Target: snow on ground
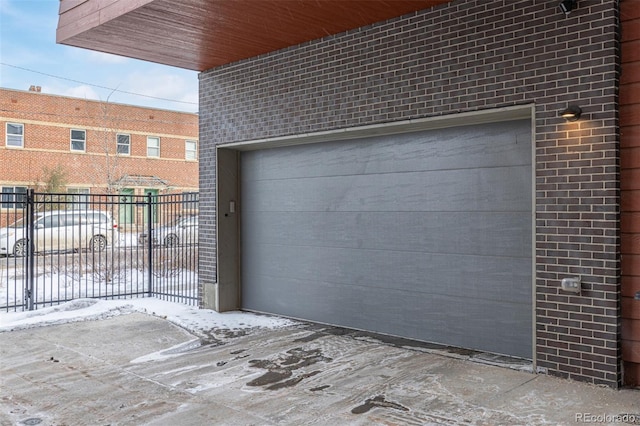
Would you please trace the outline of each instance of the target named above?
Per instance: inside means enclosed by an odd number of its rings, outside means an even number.
[[[77,299],[60,305],[39,309],[32,311],[0,313],[0,332],[24,329],[36,327],[91,320],[98,320],[136,312],[152,315],[165,319],[199,336],[210,335],[212,330],[229,330],[236,331],[265,328],[272,329],[290,326],[298,323],[287,319],[242,312],[234,312],[218,313],[212,310],[199,309],[195,307],[177,303],[165,301],[154,298],[139,298],[137,299],[105,300],[89,299]]]
[[[115,298],[121,295],[137,295],[149,291],[149,280],[153,279],[153,292],[163,294],[173,294],[188,298],[197,298],[197,246],[178,246],[175,251],[165,252],[160,251],[158,256],[154,256],[152,277],[150,277],[146,253],[130,250],[138,245],[137,235],[129,233],[120,233],[119,244],[115,244],[123,250],[109,250],[93,256],[90,252],[55,252],[35,257],[35,270],[33,286],[33,302],[40,306],[66,300],[86,298]],[[21,307],[25,300],[25,290],[27,275],[24,258],[8,257],[0,257],[0,306]]]

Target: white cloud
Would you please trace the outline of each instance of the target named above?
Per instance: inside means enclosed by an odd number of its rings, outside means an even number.
[[[0,48],[4,54],[2,60],[6,65],[0,66],[0,86],[20,90],[27,90],[32,85],[41,86],[44,93],[108,102],[112,102],[181,111],[194,112],[198,111],[198,84],[197,73],[110,54],[57,44],[55,38],[59,4],[58,0],[0,0]]]
[[[74,97],[78,98],[96,100],[100,100],[100,97],[96,91],[92,87],[84,85],[78,86],[65,88],[56,90],[51,92],[65,96]],[[46,87],[43,87],[42,91],[44,92],[48,91]]]
[[[147,73],[138,71],[128,75],[125,83],[127,90],[149,96],[179,100],[183,99],[190,89],[192,91],[193,85],[184,78],[176,73],[167,73],[155,71]],[[198,78],[194,75],[194,81]]]
[[[145,67],[146,71],[138,70],[126,75],[124,81],[119,85],[118,90],[138,94],[142,96],[137,97],[137,101],[147,103],[152,102],[155,104],[162,103],[161,108],[182,110],[197,111],[198,95],[198,84],[197,73],[183,70],[177,70],[174,72]]]
[[[37,28],[37,31],[29,31],[29,37],[48,39],[53,35],[55,39],[55,31],[57,26],[58,18],[56,11],[58,2],[54,2],[50,0],[21,0],[17,1],[11,0],[0,0],[0,13],[3,25],[13,29],[18,29],[22,28],[29,29]]]
[[[20,17],[20,14],[18,10],[13,6],[13,2],[9,0],[0,0],[0,16],[8,18],[15,18]]]
[[[199,95],[197,86],[195,91],[190,91],[186,92],[182,99],[179,99],[183,102],[188,102],[197,105],[199,101]]]

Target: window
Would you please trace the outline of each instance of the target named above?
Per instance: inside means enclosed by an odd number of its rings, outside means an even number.
[[[80,215],[73,213],[71,214],[65,214],[64,216],[60,216],[61,222],[63,222],[65,226],[72,226],[79,225],[81,221],[81,219]]]
[[[86,130],[77,130],[71,129],[71,151],[80,151],[84,152],[86,148]]]
[[[197,160],[197,142],[195,141],[185,141],[185,159],[188,160]]]
[[[118,155],[130,155],[130,135],[126,134],[117,134],[117,151],[116,151]]]
[[[96,211],[91,211],[86,214],[86,221],[87,223],[96,224],[109,224],[110,221],[108,217],[105,213],[101,213]]]
[[[66,193],[70,194],[68,200],[74,202],[73,207],[75,209],[86,210],[89,203],[90,193],[90,188],[68,188]]]
[[[148,138],[147,136],[147,157],[154,157],[159,158],[160,156],[160,138],[158,137],[153,137],[149,136]]]
[[[6,123],[6,147],[17,147],[22,148],[24,145],[24,125],[16,123]]]
[[[36,228],[56,228],[64,225],[64,219],[58,215],[51,215],[45,217],[39,221],[36,222],[35,225]]]
[[[16,209],[23,208],[27,190],[27,187],[2,187],[1,200],[1,204],[2,208],[9,209]]]

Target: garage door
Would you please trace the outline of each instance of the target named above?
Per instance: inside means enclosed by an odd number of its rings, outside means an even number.
[[[531,131],[529,119],[360,139],[276,148],[241,153],[242,259],[242,308],[443,344],[532,358],[532,232]]]

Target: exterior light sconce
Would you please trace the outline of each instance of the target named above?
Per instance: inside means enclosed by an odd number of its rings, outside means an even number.
[[[640,291],[638,291],[635,295],[634,299],[640,301]]]
[[[565,16],[569,15],[571,11],[575,9],[577,6],[577,0],[562,0],[558,6],[561,11],[565,14]]]
[[[580,294],[581,290],[581,277],[571,277],[569,278],[563,278],[561,281],[561,289],[562,291]]]
[[[580,107],[575,105],[571,105],[561,112],[560,115],[566,120],[571,122],[576,121],[580,118],[582,111]]]

